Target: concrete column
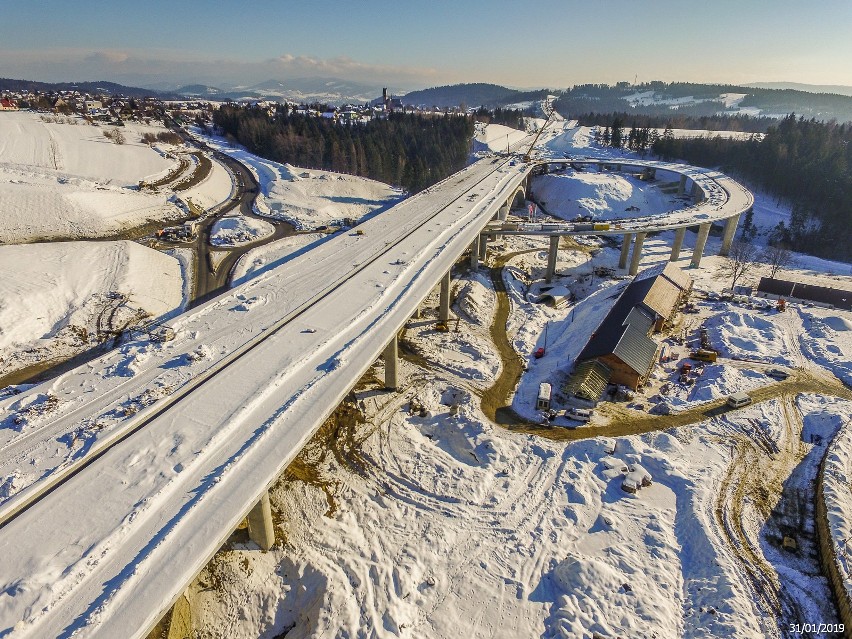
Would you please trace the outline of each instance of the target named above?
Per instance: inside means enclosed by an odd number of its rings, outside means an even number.
[[[383,355],[385,367],[385,388],[388,390],[396,390],[398,387],[398,338],[396,333],[385,349]]]
[[[247,516],[248,526],[249,538],[258,545],[262,550],[267,551],[271,548],[275,540],[269,496],[268,491],[264,491],[263,495]]]
[[[439,321],[443,322],[447,322],[449,318],[450,298],[451,272],[449,271],[441,278],[440,285],[440,296],[439,317]]]
[[[636,240],[633,249],[629,272],[630,275],[636,275],[638,272],[644,240],[647,234],[644,232],[636,233]]]
[[[506,203],[498,209],[497,219],[502,222],[506,221],[510,210],[509,203]]]
[[[545,277],[547,283],[551,283],[555,274],[558,254],[558,250],[560,238],[558,235],[551,235],[550,240],[547,265]]]
[[[686,227],[683,227],[676,229],[673,243],[671,252],[670,261],[674,262],[679,259],[680,254],[686,230]]]
[[[691,262],[691,267],[696,268],[700,267],[700,262],[703,255],[703,251],[710,231],[711,223],[700,224],[698,232]]]
[[[478,235],[472,243],[470,249],[471,253],[470,260],[470,267],[474,270],[478,269],[479,263],[479,249],[480,239]]]
[[[722,242],[719,255],[726,256],[729,254],[731,246],[740,217],[740,215],[738,214],[727,219],[725,225],[723,233]]]
[[[617,173],[622,171],[622,166],[621,164],[617,164],[615,169]]]
[[[630,246],[633,239],[633,233],[626,233],[623,237],[623,241],[621,251],[618,267],[622,269],[626,267],[629,254]]]
[[[694,182],[691,190],[691,194],[693,198],[696,203],[703,201],[704,197],[704,193],[700,186],[695,182]]]
[[[488,235],[479,235],[479,252],[478,259],[484,263],[487,259],[487,253]]]
[[[680,177],[678,189],[678,195],[680,196],[684,195],[687,180],[687,176],[682,174],[681,173]]]

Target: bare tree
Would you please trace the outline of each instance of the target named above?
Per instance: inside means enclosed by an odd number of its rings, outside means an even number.
[[[778,272],[791,266],[794,260],[792,252],[787,249],[780,246],[770,246],[760,253],[759,260],[765,264],[769,270],[770,277],[774,279]]]
[[[733,242],[728,257],[727,255],[719,270],[720,276],[724,278],[729,279],[731,283],[730,288],[733,291],[738,281],[742,279],[754,269],[758,263],[758,250],[756,246],[750,243],[738,240]]]
[[[114,142],[115,144],[120,145],[124,144],[126,140],[122,132],[118,128],[114,128],[103,132],[103,135]]]

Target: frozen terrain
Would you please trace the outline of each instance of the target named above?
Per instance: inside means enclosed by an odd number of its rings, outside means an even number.
[[[203,136],[196,132],[206,143],[238,160],[250,168],[260,184],[261,190],[255,205],[258,214],[289,222],[298,230],[310,230],[322,227],[342,225],[347,218],[357,221],[372,213],[388,208],[400,200],[404,195],[400,190],[376,181],[354,176],[318,170],[301,169],[288,164],[281,164],[258,157],[219,138]]]
[[[184,214],[162,193],[142,193],[135,189],[139,181],[164,174],[178,163],[161,151],[141,143],[141,133],[165,130],[161,127],[128,124],[122,130],[126,144],[114,144],[102,135],[109,127],[92,126],[77,118],[46,116],[31,112],[7,112],[0,117],[0,243],[18,243],[49,239],[81,239],[117,235],[128,229],[155,220],[175,219]]]

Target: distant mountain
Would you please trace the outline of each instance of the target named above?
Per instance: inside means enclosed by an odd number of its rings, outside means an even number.
[[[175,90],[185,96],[219,100],[266,100],[283,102],[288,101],[298,103],[312,103],[316,102],[339,106],[347,103],[362,104],[381,96],[382,87],[333,78],[308,77],[284,80],[273,79],[249,86],[218,88],[205,85],[188,85]]]
[[[401,97],[405,105],[436,107],[444,108],[465,105],[469,107],[495,107],[543,98],[547,91],[522,91],[510,89],[499,85],[483,83],[469,83],[444,86],[409,92]]]
[[[188,97],[193,97],[211,99],[215,99],[227,92],[218,88],[200,84],[193,84],[179,87],[174,90],[175,93]]]
[[[781,82],[757,82],[744,85],[746,87],[752,88],[775,89],[787,89],[811,93],[824,93],[848,96],[852,96],[852,86],[838,85],[813,85],[801,83]]]
[[[42,92],[61,91],[78,91],[82,93],[120,95],[139,98],[144,97],[156,97],[162,99],[179,99],[179,95],[175,93],[158,91],[137,87],[131,87],[107,81],[50,83],[26,80],[20,80],[0,78],[0,90],[15,91],[38,91]]]
[[[794,113],[805,118],[826,121],[834,119],[840,122],[852,121],[852,96],[787,89],[776,89],[729,85],[686,83],[669,83],[655,81],[636,85],[621,83],[614,86],[599,84],[578,85],[560,93],[556,106],[557,111],[568,118],[585,114],[622,112],[629,119],[630,113],[666,117],[709,117],[745,115],[755,117],[779,118]]]

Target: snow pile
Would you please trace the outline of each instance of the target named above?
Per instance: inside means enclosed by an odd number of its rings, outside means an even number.
[[[239,246],[257,241],[274,233],[276,228],[268,222],[238,215],[219,218],[214,224],[210,236],[210,243],[214,246]]]
[[[536,200],[551,214],[567,220],[589,215],[597,219],[617,219],[662,213],[677,208],[680,202],[661,192],[656,185],[635,178],[626,174],[616,174],[568,171],[563,173],[542,175],[534,178],[532,189]]]
[[[702,374],[698,377],[689,395],[690,402],[701,403],[725,397],[738,392],[746,392],[765,385],[768,379],[764,373],[752,370],[739,368],[732,365],[711,364],[704,367]]]
[[[825,309],[814,308],[806,310],[798,310],[803,320],[804,329],[799,336],[799,343],[802,350],[814,361],[830,370],[848,385],[852,385],[852,331],[848,330],[852,322],[849,315],[840,316],[837,310],[829,311]]]
[[[784,331],[773,319],[779,316],[760,315],[756,312],[734,309],[711,317],[706,323],[711,343],[724,355],[732,358],[792,366],[792,350],[786,339]]]

